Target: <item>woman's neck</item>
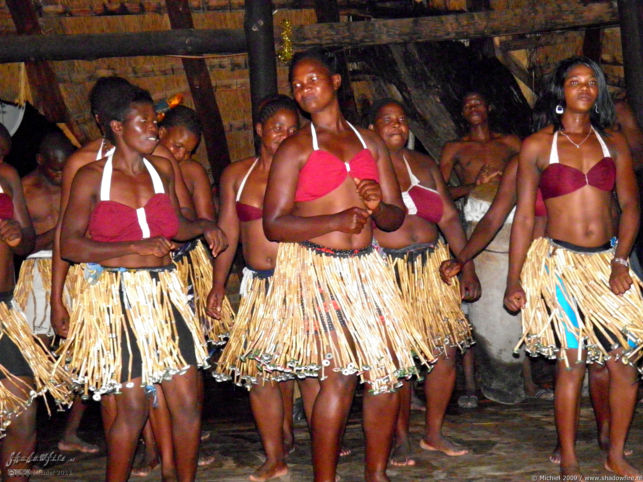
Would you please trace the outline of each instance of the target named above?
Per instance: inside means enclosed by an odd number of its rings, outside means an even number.
[[[319,112],[313,113],[311,115],[311,120],[315,127],[324,130],[336,132],[344,129],[346,121],[342,113],[337,101],[335,101],[326,108]]]
[[[589,114],[585,112],[583,113],[565,112],[561,119],[561,125],[564,131],[570,134],[584,134],[588,132],[591,127],[591,122]]]

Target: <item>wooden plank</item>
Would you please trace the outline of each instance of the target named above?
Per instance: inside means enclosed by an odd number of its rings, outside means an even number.
[[[203,138],[214,182],[217,184],[223,169],[231,162],[223,123],[214,92],[208,68],[204,59],[182,58],[182,62],[187,78],[196,111],[203,129]],[[193,29],[193,21],[188,0],[166,0],[166,5],[172,29]]]
[[[65,123],[75,137],[77,141],[82,143],[85,139],[83,134],[73,121],[67,109],[55,75],[47,61],[37,61],[33,62],[25,62],[28,81],[32,91],[34,106],[52,123]],[[28,40],[42,34],[35,8],[31,0],[5,0],[11,14],[16,30],[23,38]]]
[[[246,39],[242,29],[208,29],[178,28],[171,31],[155,31],[118,33],[55,35],[3,36],[0,52],[0,63],[30,60],[72,60],[76,59],[91,60],[99,58],[166,55],[196,55],[209,53],[222,54],[246,52]]]
[[[586,6],[550,5],[522,9],[454,14],[421,18],[328,23],[300,26],[293,28],[293,47],[298,50],[316,46],[343,46],[350,47],[370,45],[476,38],[612,26],[618,24],[618,11],[611,3],[593,3]],[[244,31],[240,29],[199,30],[179,29],[171,32],[163,31],[130,33],[32,36],[29,40],[18,36],[3,36],[0,52],[0,63],[22,61],[26,59],[56,60],[91,59],[106,57],[124,57],[142,55],[200,54],[211,53],[237,53],[246,51]]]
[[[359,46],[427,41],[466,39],[505,35],[522,34],[598,26],[616,25],[618,21],[618,10],[610,3],[593,3],[586,6],[549,4],[530,8],[455,14],[420,18],[335,23],[300,26],[293,29],[293,46],[297,49],[303,49],[315,46]]]

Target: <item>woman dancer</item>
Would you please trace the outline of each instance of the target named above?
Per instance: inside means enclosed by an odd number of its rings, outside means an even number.
[[[637,384],[635,364],[641,356],[643,299],[638,287],[641,283],[629,269],[627,260],[638,228],[639,204],[630,153],[622,134],[607,129],[614,122],[614,111],[603,72],[596,63],[586,57],[573,57],[560,62],[548,83],[536,119],[537,132],[525,140],[521,149],[518,174],[518,206],[512,230],[509,270],[505,303],[510,310],[523,309],[523,339],[529,352],[551,356],[557,352],[559,368],[555,389],[555,416],[561,451],[561,475],[579,477],[580,470],[574,446],[578,419],[580,390],[586,362],[606,363],[609,372],[610,442],[605,468],[622,476],[637,477],[641,474],[625,460],[623,450],[636,399]],[[540,186],[548,214],[545,237],[531,243],[536,195]],[[617,193],[621,215],[618,230],[618,241],[611,241],[616,233],[612,217],[613,189]]]
[[[345,120],[340,110],[337,94],[342,79],[336,72],[334,56],[327,52],[313,50],[297,54],[291,64],[290,79],[295,99],[302,109],[311,115],[311,124],[283,142],[273,160],[264,202],[264,229],[269,240],[280,241],[275,270],[264,309],[256,315],[260,335],[251,340],[245,352],[265,369],[305,376],[319,376],[321,388],[313,407],[311,419],[315,481],[335,481],[340,443],[359,373],[368,385],[364,395],[364,423],[366,438],[366,480],[388,480],[385,473],[399,398],[396,392],[398,376],[416,373],[410,350],[432,360],[431,351],[414,328],[402,326],[407,317],[392,275],[372,248],[372,221],[381,229],[394,230],[402,223],[404,215],[400,193],[385,146],[375,134],[355,128]]]
[[[63,257],[72,261],[88,263],[84,277],[71,313],[69,335],[60,358],[85,392],[93,391],[95,400],[105,393],[115,393],[116,414],[105,426],[108,451],[107,480],[127,480],[138,436],[148,415],[147,388],[161,382],[172,418],[172,435],[178,480],[194,480],[200,433],[201,399],[199,395],[197,366],[204,366],[207,355],[204,338],[187,301],[187,296],[170,261],[169,252],[174,246],[170,239],[191,239],[204,233],[215,255],[225,246],[225,236],[208,220],[187,221],[178,213],[172,166],[167,159],[149,155],[158,143],[156,119],[151,98],[145,90],[132,86],[110,102],[113,107],[101,121],[104,131],[115,148],[104,160],[91,163],[79,170],[73,181],[68,205],[62,222],[61,245]]]
[[[403,106],[393,99],[382,99],[372,104],[369,129],[374,130],[383,140],[390,153],[393,166],[408,213],[401,227],[391,233],[376,228],[375,238],[385,254],[385,258],[394,271],[401,293],[413,322],[438,354],[438,360],[425,380],[424,387],[427,403],[425,433],[419,445],[426,450],[436,450],[451,456],[465,455],[468,451],[442,436],[442,425],[455,382],[456,349],[464,350],[472,343],[471,328],[460,307],[461,298],[474,299],[480,295],[480,288],[472,262],[465,265],[460,285],[445,286],[439,278],[438,269],[441,262],[449,256],[449,248],[438,240],[438,228],[442,231],[453,250],[458,253],[465,244],[466,240],[455,206],[451,200],[437,165],[429,157],[406,148],[409,132],[407,117]],[[414,465],[408,438],[412,382],[404,380],[401,392],[401,403],[396,425],[395,447],[391,459],[392,465]]]
[[[26,256],[33,248],[35,235],[23,196],[20,179],[14,168],[4,163],[0,165],[0,437],[4,436],[0,456],[2,479],[28,480],[30,463],[28,455],[33,454],[36,446],[36,419],[37,405],[33,402],[36,397],[49,392],[59,404],[65,403],[70,405],[72,400],[71,381],[62,370],[54,370],[54,359],[38,337],[34,336],[23,314],[13,300],[13,291],[15,280],[13,258],[14,254]],[[24,454],[22,460],[16,454]]]
[[[238,385],[245,385],[250,391],[251,408],[260,434],[266,455],[266,462],[250,476],[250,480],[266,480],[283,475],[288,471],[284,458],[294,446],[293,421],[292,415],[294,382],[289,375],[275,375],[257,372],[256,363],[251,360],[241,360],[248,339],[253,336],[255,327],[245,322],[253,319],[252,314],[263,305],[275,265],[278,244],[267,239],[262,227],[262,214],[265,191],[274,154],[283,140],[295,133],[299,126],[297,107],[293,100],[282,94],[265,99],[260,105],[255,131],[261,142],[259,156],[233,163],[224,170],[221,179],[221,211],[218,225],[226,234],[232,247],[241,242],[246,263],[241,284],[241,302],[238,314],[238,323],[233,329],[230,340],[219,361],[216,377],[219,381],[231,379]],[[225,283],[236,252],[229,248],[216,259],[214,283],[210,298],[213,315],[221,317],[221,302],[224,298]],[[300,383],[304,397],[308,417],[319,386],[316,380],[308,379]]]

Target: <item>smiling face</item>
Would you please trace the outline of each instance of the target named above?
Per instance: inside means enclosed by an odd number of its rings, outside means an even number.
[[[271,155],[275,153],[282,141],[297,131],[298,127],[298,118],[296,113],[288,109],[280,109],[261,124],[257,124],[256,129],[258,134],[261,138],[262,147]]]
[[[190,159],[191,156],[198,145],[199,139],[195,133],[183,126],[174,125],[176,126],[164,127],[159,128],[159,135],[161,144],[169,149],[177,162],[182,162]]]
[[[388,148],[392,150],[398,150],[404,147],[408,141],[409,133],[408,121],[405,113],[402,107],[395,103],[390,103],[381,107],[378,111],[372,128],[383,140]]]
[[[148,154],[152,153],[158,143],[158,130],[155,112],[152,103],[142,102],[132,103],[122,122],[114,121],[117,127],[120,123],[120,136],[122,141],[128,146],[141,154]]]
[[[589,112],[594,105],[598,96],[598,81],[594,72],[589,66],[579,64],[569,69],[563,85],[566,108],[574,112]]]
[[[484,97],[477,93],[470,93],[464,97],[462,104],[462,114],[464,118],[469,124],[473,126],[481,124],[488,120],[488,106]]]
[[[338,74],[330,75],[328,68],[323,65],[320,61],[310,58],[304,58],[293,67],[291,78],[291,85],[293,92],[293,96],[296,101],[303,110],[309,113],[314,113],[320,111],[336,98],[336,92],[341,83],[341,78]]]

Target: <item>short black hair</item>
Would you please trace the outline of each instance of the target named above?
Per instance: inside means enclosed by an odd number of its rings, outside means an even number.
[[[369,125],[374,124],[377,118],[379,111],[385,106],[390,104],[394,104],[399,106],[403,111],[406,115],[407,111],[403,103],[391,97],[376,99],[371,105],[369,109],[368,116],[367,120]]]
[[[109,107],[105,104],[109,103],[114,96],[118,96],[122,90],[127,88],[133,84],[121,77],[115,76],[106,76],[98,79],[90,91],[89,96],[90,107],[92,115],[98,116],[100,125],[100,119],[104,117],[105,109]]]
[[[73,152],[75,148],[69,139],[59,130],[52,130],[44,135],[39,144],[38,153],[44,155],[49,152],[55,151],[58,148],[69,155]]]
[[[292,82],[292,74],[295,66],[300,62],[307,59],[316,60],[329,70],[329,76],[338,73],[338,63],[336,55],[331,50],[315,47],[301,52],[297,52],[293,57],[290,64],[289,73],[289,82]]]
[[[148,103],[153,105],[153,101],[148,91],[134,85],[130,84],[121,86],[119,89],[101,93],[99,100],[104,109],[102,113],[99,117],[99,122],[105,136],[110,142],[115,143],[115,138],[110,125],[111,120],[122,122],[132,107],[132,104],[139,103]]]
[[[297,115],[298,111],[297,105],[293,99],[283,94],[275,94],[267,97],[261,100],[258,106],[257,121],[262,124],[265,122],[277,112],[283,109],[291,111]]]
[[[177,105],[166,113],[160,124],[160,127],[170,128],[173,127],[183,127],[193,133],[196,137],[200,139],[202,134],[202,126],[196,112],[192,109],[183,105]]]

